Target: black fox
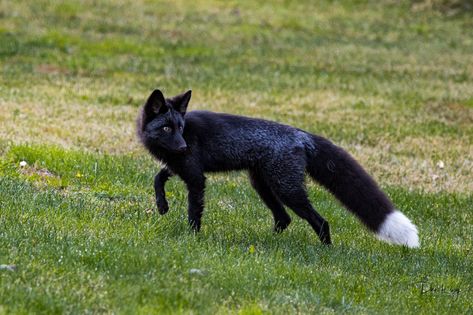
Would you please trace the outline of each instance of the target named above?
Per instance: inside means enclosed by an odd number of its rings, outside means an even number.
[[[165,214],[168,210],[164,187],[167,180],[176,173],[185,183],[188,190],[188,218],[190,226],[196,231],[200,229],[204,203],[205,177],[203,173],[236,170],[247,170],[253,187],[274,216],[274,231],[281,232],[290,224],[291,219],[284,207],[289,207],[299,216],[309,222],[323,244],[331,244],[331,240],[328,222],[318,214],[309,201],[304,184],[305,172],[331,192],[345,207],[356,215],[369,229],[377,234],[378,238],[395,244],[418,247],[419,243],[416,226],[400,212],[396,210],[391,202],[365,170],[345,151],[324,138],[290,126],[266,120],[205,111],[193,111],[186,113],[187,107],[191,97],[191,90],[167,100],[160,90],[154,90],[144,105],[138,118],[138,134],[141,141],[151,154],[166,165],[156,176],[154,182],[157,206],[160,214]]]

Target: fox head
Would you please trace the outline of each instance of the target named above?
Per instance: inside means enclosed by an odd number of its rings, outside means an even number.
[[[142,109],[138,122],[138,133],[142,141],[146,147],[167,151],[173,153],[183,153],[187,151],[187,145],[183,137],[185,122],[184,118],[191,95],[191,90],[171,98],[166,99],[160,90],[154,90],[148,98]]]

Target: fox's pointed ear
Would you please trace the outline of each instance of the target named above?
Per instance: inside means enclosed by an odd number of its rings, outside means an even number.
[[[163,113],[167,111],[168,110],[163,93],[158,89],[155,89],[151,94],[148,98],[148,99],[144,107],[145,111],[148,115],[155,115]]]
[[[192,91],[188,89],[188,91],[182,94],[176,96],[171,99],[170,100],[174,109],[179,112],[183,115],[186,113],[188,104],[191,98]]]

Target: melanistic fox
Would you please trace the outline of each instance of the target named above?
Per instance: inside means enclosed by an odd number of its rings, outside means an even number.
[[[153,156],[166,165],[156,176],[154,185],[159,213],[164,214],[168,211],[168,204],[165,197],[164,185],[169,178],[176,173],[185,183],[188,190],[188,218],[190,226],[196,231],[200,229],[204,203],[205,177],[203,173],[236,170],[247,170],[252,185],[266,205],[273,213],[275,231],[281,232],[290,224],[291,219],[285,209],[285,205],[310,224],[323,244],[331,244],[331,240],[328,222],[316,212],[309,201],[304,184],[305,172],[331,192],[346,208],[352,212],[372,231],[381,239],[392,243],[415,247],[419,246],[417,229],[404,214],[396,210],[391,202],[374,181],[354,159],[345,151],[324,138],[290,126],[271,121],[227,114],[204,111],[193,111],[186,113],[187,107],[191,97],[191,90],[166,100],[160,90],[154,90],[144,105],[138,119],[138,134],[141,141]]]

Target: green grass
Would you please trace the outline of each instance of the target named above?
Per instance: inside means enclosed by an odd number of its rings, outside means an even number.
[[[153,162],[130,157],[94,155],[47,148],[12,147],[0,183],[2,233],[0,255],[19,267],[15,273],[2,272],[2,303],[8,311],[32,310],[48,312],[133,312],[137,310],[163,312],[223,312],[250,309],[274,312],[382,312],[397,313],[417,310],[423,313],[447,313],[471,310],[472,274],[473,262],[468,256],[472,246],[471,225],[472,198],[446,194],[429,194],[409,193],[396,187],[387,190],[394,201],[411,216],[418,216],[423,246],[421,250],[409,250],[380,243],[370,236],[323,191],[311,185],[311,198],[332,224],[335,246],[328,248],[321,246],[313,232],[303,220],[296,220],[288,231],[280,235],[271,233],[271,217],[241,175],[210,176],[207,194],[207,209],[202,232],[196,236],[187,228],[183,186],[178,180],[172,180],[168,187],[171,212],[163,217],[144,211],[153,206],[151,182]],[[34,176],[14,174],[17,161],[24,159],[46,168],[69,185],[58,187],[42,186]],[[200,269],[204,274],[191,274],[190,269]],[[78,168],[83,177],[75,177]],[[50,152],[61,159],[51,159]],[[94,164],[102,171],[94,172]]]
[[[473,24],[470,13],[447,15],[429,7],[389,1],[275,1],[271,2],[161,1],[116,1],[5,1],[0,4],[0,263],[18,266],[15,271],[0,270],[0,313],[237,313],[246,314],[277,313],[391,313],[448,314],[473,312],[473,259],[473,105]],[[322,247],[308,224],[295,217],[289,229],[280,235],[272,234],[272,218],[242,173],[209,175],[202,231],[195,236],[186,226],[186,187],[176,178],[166,186],[171,211],[163,217],[154,212],[152,180],[159,167],[135,140],[134,119],[147,94],[157,86],[170,95],[193,88],[192,109],[207,109],[275,119],[326,136],[347,148],[372,173],[396,204],[419,226],[422,248],[415,250],[391,246],[376,240],[324,190],[308,181],[309,195],[315,206],[331,224],[334,247]]]

